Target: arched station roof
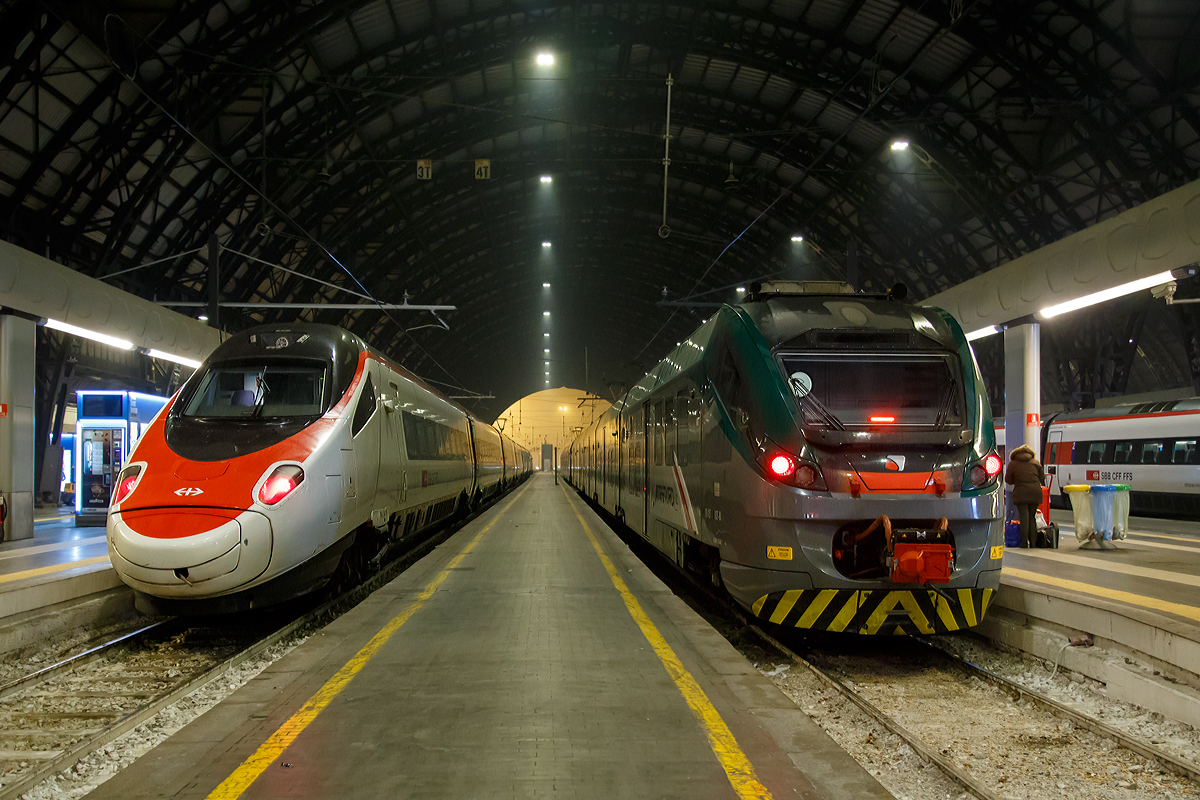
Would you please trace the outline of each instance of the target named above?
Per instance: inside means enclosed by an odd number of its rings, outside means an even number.
[[[0,20],[0,236],[148,299],[196,302],[206,300],[207,249],[214,236],[222,248],[220,298],[240,302],[357,302],[349,291],[390,303],[452,304],[446,329],[427,313],[324,310],[223,311],[224,328],[300,318],[345,325],[454,394],[495,394],[469,405],[490,416],[543,385],[576,385],[605,396],[642,373],[712,310],[698,303],[733,301],[739,284],[772,276],[845,280],[854,252],[860,287],[878,290],[903,281],[921,299],[1200,177],[1200,5],[1168,0],[989,2],[962,0],[736,0],[724,3],[593,4],[486,0],[104,0],[4,3]],[[1200,381],[1200,317],[1191,305],[1157,313],[1139,296],[1046,327],[1046,400],[1085,404],[1106,393],[1179,387]],[[997,345],[979,345],[986,372],[999,382]],[[664,133],[671,135],[664,232]],[[490,179],[476,179],[476,159],[490,160]],[[417,177],[420,159],[431,160],[431,179]],[[539,52],[554,54],[554,65],[538,66]]]

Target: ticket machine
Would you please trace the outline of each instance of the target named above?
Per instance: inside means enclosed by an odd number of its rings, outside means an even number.
[[[142,433],[165,404],[167,399],[137,392],[81,390],[76,392],[77,418],[75,440],[75,526],[104,526],[108,508],[117,477],[130,452]]]

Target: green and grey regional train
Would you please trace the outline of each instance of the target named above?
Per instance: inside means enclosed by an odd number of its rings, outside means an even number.
[[[726,589],[736,602],[764,621],[804,629],[867,634],[930,633],[967,629],[979,623],[999,582],[1003,549],[1001,468],[988,401],[973,353],[956,321],[943,310],[906,304],[888,295],[861,295],[842,284],[773,283],[753,287],[743,303],[722,307],[578,436],[562,457],[569,483],[682,567]]]

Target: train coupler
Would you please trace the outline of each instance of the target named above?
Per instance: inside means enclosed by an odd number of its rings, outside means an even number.
[[[950,581],[954,567],[954,552],[945,518],[941,518],[933,530],[915,529],[897,529],[892,531],[888,561],[892,580],[898,583],[942,583]]]

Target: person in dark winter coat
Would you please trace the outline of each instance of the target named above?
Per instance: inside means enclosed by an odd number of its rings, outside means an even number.
[[[1011,500],[1018,510],[1021,530],[1021,547],[1028,548],[1034,540],[1035,530],[1035,511],[1042,501],[1042,489],[1045,479],[1044,466],[1036,460],[1034,451],[1029,445],[1021,445],[1010,453],[1010,460],[1005,476],[1005,482],[1012,485]]]

